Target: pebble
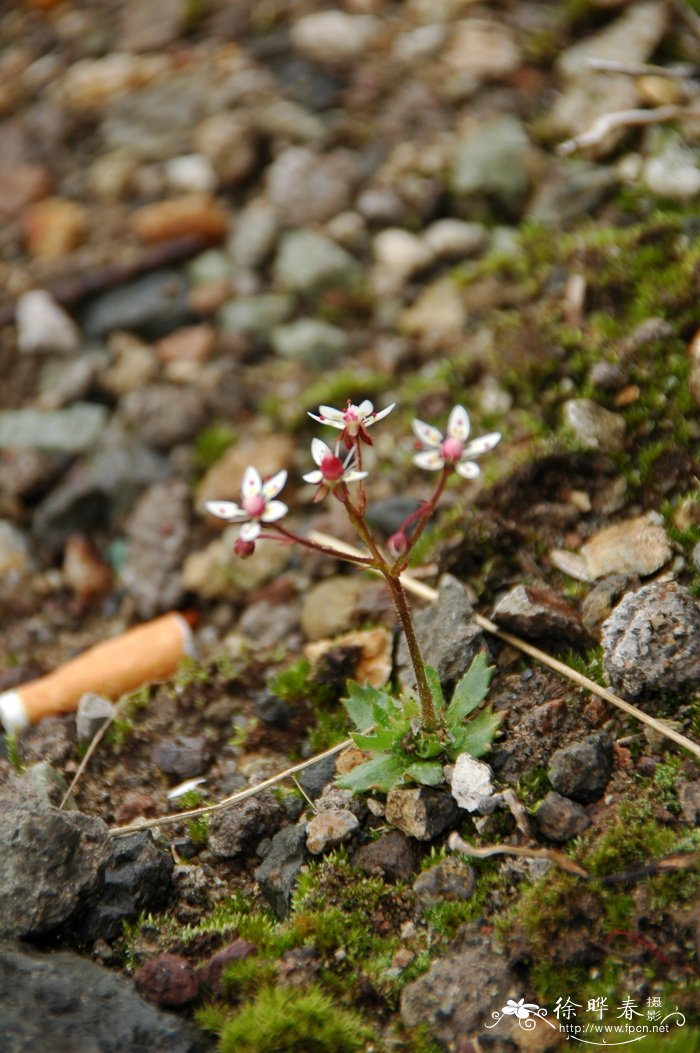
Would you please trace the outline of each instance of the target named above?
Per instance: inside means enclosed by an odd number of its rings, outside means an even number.
[[[347,285],[357,277],[359,272],[357,261],[345,250],[330,239],[311,230],[299,230],[286,233],[281,240],[274,266],[275,280],[281,287],[295,292],[308,293],[324,287]]]
[[[306,832],[304,822],[282,829],[273,837],[271,846],[263,862],[255,871],[254,875],[262,893],[279,919],[283,919],[288,915],[291,895],[296,878],[306,858]]]
[[[599,449],[605,452],[618,452],[624,447],[625,423],[621,416],[606,409],[590,399],[571,399],[565,403],[563,409],[565,422],[571,428],[580,444],[586,449]]]
[[[103,432],[107,421],[108,412],[105,407],[96,403],[78,402],[65,409],[52,410],[19,409],[0,412],[0,449],[40,449],[64,453],[77,453],[86,451],[93,447]]]
[[[465,672],[482,646],[483,633],[474,620],[474,613],[468,590],[452,575],[446,574],[440,579],[438,599],[431,607],[417,613],[414,617],[415,630],[426,663],[436,669],[444,688],[453,687]],[[397,652],[396,664],[399,676],[405,682],[413,683],[413,673],[406,644],[401,636]]]
[[[147,489],[137,502],[125,525],[126,557],[120,572],[121,583],[134,602],[137,612],[142,619],[148,619],[173,608],[182,600],[184,592],[180,569],[188,548],[190,500],[189,489],[185,482],[176,479],[155,484]]]
[[[382,23],[372,15],[350,14],[337,10],[328,10],[301,16],[292,25],[290,37],[293,47],[308,60],[322,66],[343,67],[361,58],[365,59],[367,51],[376,42]]]
[[[451,792],[459,807],[471,812],[478,810],[482,800],[493,795],[492,771],[488,764],[476,759],[468,753],[461,753],[456,759],[451,780]]]
[[[681,810],[681,816],[684,822],[692,826],[700,826],[700,780],[682,783],[678,790],[678,799]]]
[[[399,830],[392,830],[387,833],[382,834],[374,841],[359,848],[352,857],[352,866],[368,875],[378,875],[388,882],[408,882],[421,864],[422,853],[417,843]]]
[[[28,206],[21,217],[26,247],[30,255],[40,260],[53,260],[60,259],[69,254],[83,243],[88,233],[88,215],[86,210],[80,203],[60,197],[48,197]]]
[[[12,521],[3,519],[0,522],[0,573],[3,577],[18,576],[23,576],[33,569],[33,560],[30,554],[30,547],[26,536]]]
[[[285,819],[284,809],[270,792],[264,791],[216,814],[211,817],[209,825],[209,849],[216,859],[231,859],[252,848],[265,837],[270,837],[278,828]]]
[[[323,793],[326,786],[330,785],[336,773],[336,756],[331,756],[309,766],[299,773],[298,778],[299,783],[306,795],[314,801]]]
[[[129,223],[131,229],[136,236],[146,243],[154,243],[164,240],[194,234],[213,241],[219,241],[225,236],[228,226],[228,212],[209,195],[192,193],[184,196],[142,206],[131,215]]]
[[[151,754],[153,763],[163,772],[182,780],[202,775],[207,769],[209,761],[209,750],[204,736],[189,736],[179,735],[174,738],[164,739],[156,743]]]
[[[391,227],[381,231],[374,237],[373,248],[375,260],[372,282],[376,296],[399,291],[410,277],[430,264],[434,257],[433,251],[424,239],[405,230]]]
[[[674,582],[655,582],[625,595],[603,626],[602,637],[604,668],[610,685],[625,696],[630,697],[697,687],[700,683],[700,609],[688,590]]]
[[[413,884],[413,889],[419,901],[424,908],[433,907],[445,902],[456,902],[470,899],[476,887],[476,876],[472,867],[462,860],[454,857],[449,857],[423,871]]]
[[[357,614],[358,606],[365,582],[358,578],[347,576],[336,576],[313,585],[304,595],[301,616],[301,623],[305,636],[309,640],[317,640],[336,636],[350,628]]]
[[[665,141],[660,151],[645,161],[643,169],[643,180],[651,192],[661,197],[682,202],[688,202],[700,193],[700,172],[698,151],[692,149],[676,136]]]
[[[493,620],[508,631],[527,639],[546,640],[577,646],[583,646],[590,641],[578,613],[561,595],[546,587],[517,585],[499,600],[493,612]]]
[[[190,364],[200,365],[207,361],[214,350],[216,342],[216,332],[212,325],[204,323],[199,325],[189,326],[178,329],[159,340],[156,345],[157,358],[168,367],[185,363]]]
[[[332,366],[349,347],[349,339],[344,330],[339,327],[315,318],[299,318],[284,325],[276,327],[271,334],[270,339],[273,349],[280,357],[301,363],[314,369],[321,369]]]
[[[592,635],[599,639],[602,624],[609,616],[614,605],[621,597],[628,588],[629,580],[626,575],[616,574],[605,578],[590,591],[581,604],[581,619],[587,631]]]
[[[253,270],[262,265],[271,254],[275,246],[280,225],[276,209],[265,198],[259,197],[248,202],[237,215],[228,243],[228,251],[236,267],[245,270]]]
[[[602,795],[612,775],[614,754],[612,738],[605,732],[600,732],[589,736],[582,740],[558,750],[553,754],[549,762],[548,773],[553,789],[561,795],[583,804],[598,800]]]
[[[134,1049],[134,1035],[138,1035],[138,1042],[152,1053],[198,1053],[201,1049],[201,1031],[170,1013],[162,1012],[146,1002],[136,993],[131,979],[67,950],[39,951],[25,944],[3,944],[0,948],[0,1002],[3,1007],[3,1029],[11,1036],[9,1049],[45,1053],[75,1049],[77,1035],[82,1049],[125,1050]]]
[[[414,63],[434,56],[441,50],[447,39],[448,33],[447,26],[439,21],[435,23],[400,32],[396,36],[392,51],[392,56],[396,61],[410,65]]]
[[[322,155],[308,147],[298,146],[284,149],[267,169],[267,187],[269,200],[276,208],[281,221],[287,227],[303,227],[308,224],[326,221],[349,208],[357,175],[356,166],[350,155],[340,151]]]
[[[481,251],[486,245],[488,236],[486,228],[483,224],[476,222],[468,222],[452,218],[444,218],[434,222],[427,227],[423,234],[423,238],[435,256],[440,259],[459,258],[472,255]]]
[[[352,812],[342,809],[334,809],[317,813],[308,823],[306,829],[306,847],[312,854],[317,855],[329,849],[334,848],[350,839],[359,827],[359,820]]]
[[[453,175],[454,191],[464,198],[463,204],[468,206],[470,198],[486,197],[493,200],[495,204],[517,215],[524,204],[530,186],[529,163],[531,148],[528,138],[520,121],[512,115],[503,115],[483,122],[462,135],[457,143]]]
[[[425,285],[411,306],[403,310],[398,320],[398,328],[402,333],[419,338],[423,346],[432,349],[436,349],[453,346],[455,339],[460,339],[468,322],[468,312],[460,291],[451,276],[445,276],[429,284]]]
[[[90,742],[107,721],[111,719],[114,712],[114,705],[109,699],[89,691],[80,697],[76,717],[76,731],[78,742],[83,743]]]
[[[180,443],[190,442],[204,425],[206,420],[205,397],[203,391],[192,385],[147,384],[130,391],[120,400],[119,417],[139,435],[147,445],[159,450],[168,450]]]
[[[540,834],[549,839],[558,842],[563,842],[580,835],[592,823],[583,806],[553,791],[549,791],[535,813],[534,819]]]
[[[466,76],[465,89],[472,90],[484,81],[502,79],[507,77],[518,69],[522,61],[522,53],[513,30],[495,20],[473,17],[459,21],[452,25],[450,44],[442,58],[445,67],[453,74]]]
[[[59,409],[86,397],[104,369],[108,359],[101,350],[86,351],[76,356],[66,357],[62,356],[50,358],[42,365],[38,380],[38,397],[36,401],[37,408],[49,410]]]
[[[134,975],[134,983],[137,991],[150,1002],[162,1008],[174,1008],[193,1002],[199,991],[199,980],[193,967],[184,957],[170,953],[163,953],[140,967]]]
[[[582,546],[578,554],[560,550],[552,550],[550,557],[554,565],[566,573],[583,581],[591,581],[611,575],[646,576],[654,573],[670,560],[672,553],[669,541],[660,518],[653,514],[624,520],[600,531]]]
[[[209,185],[189,189],[214,190],[219,181],[227,188],[234,187],[251,175],[257,162],[257,153],[255,137],[248,121],[234,113],[222,112],[213,114],[202,121],[193,129],[192,138],[193,146],[200,152],[199,156],[206,162],[209,173]]]
[[[386,803],[386,820],[407,835],[421,841],[430,841],[451,827],[457,818],[457,806],[452,796],[445,791],[423,787],[407,789],[395,787],[388,792]]]
[[[221,329],[226,333],[240,334],[261,339],[266,339],[274,328],[286,320],[293,311],[294,303],[293,298],[287,294],[277,293],[268,293],[257,296],[240,297],[222,304],[217,317]]]
[[[80,343],[80,332],[70,316],[54,299],[47,291],[37,289],[24,294],[17,300],[16,313],[18,347],[21,352],[55,352],[67,354],[77,350]]]
[[[87,336],[101,338],[117,330],[136,331],[144,336],[157,337],[180,327],[191,320],[187,303],[187,284],[179,271],[172,269],[164,269],[155,271],[99,295],[90,301],[83,313],[83,326]]]
[[[0,169],[0,218],[6,221],[14,219],[18,215],[32,202],[46,197],[51,192],[51,177],[48,169],[41,165],[21,163],[5,165]]]
[[[165,175],[169,188],[177,192],[188,193],[210,193],[216,190],[218,182],[217,176],[209,160],[203,154],[195,153],[172,158],[165,162]]]

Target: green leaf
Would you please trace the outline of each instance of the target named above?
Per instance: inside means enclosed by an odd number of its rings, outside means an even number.
[[[442,713],[445,707],[445,701],[442,689],[440,678],[436,670],[430,666],[426,666],[425,670],[431,697],[437,713]]]
[[[430,786],[437,786],[444,782],[444,776],[443,767],[441,763],[434,761],[422,761],[413,763],[406,770],[404,773],[420,784]]]
[[[441,737],[434,733],[427,733],[423,731],[419,731],[415,737],[411,747],[412,751],[418,756],[424,759],[435,757],[444,752],[445,745]]]
[[[353,742],[361,749],[376,751],[390,750],[394,746],[397,736],[394,730],[389,729],[385,730],[380,730],[370,734],[352,733]]]
[[[373,705],[379,692],[369,685],[360,685],[354,681],[347,681],[348,698],[343,699],[343,704],[350,718],[359,731],[365,731],[372,727],[375,721]]]
[[[372,789],[388,792],[403,777],[406,767],[405,759],[383,753],[354,768],[337,780],[337,785],[357,793]]]
[[[481,712],[462,729],[458,729],[454,737],[455,742],[451,752],[455,755],[461,752],[468,752],[474,757],[479,757],[488,751],[491,747],[492,741],[499,726],[502,718],[502,714],[496,714],[489,708]]]
[[[494,668],[488,665],[488,658],[482,651],[473,660],[468,670],[456,686],[452,699],[447,709],[446,719],[449,726],[457,725],[484,700],[487,695]]]

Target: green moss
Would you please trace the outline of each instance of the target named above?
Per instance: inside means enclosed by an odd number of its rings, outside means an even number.
[[[223,970],[221,980],[223,990],[227,997],[239,999],[252,997],[263,987],[273,983],[277,974],[276,963],[271,959],[261,960],[257,957],[248,957],[228,963]]]
[[[209,425],[198,434],[195,440],[194,449],[195,466],[202,473],[220,458],[235,441],[236,435],[233,429],[228,425],[221,422],[216,422]]]
[[[298,1053],[303,1050],[307,1053],[361,1053],[373,1036],[373,1031],[358,1014],[338,1006],[316,986],[303,989],[264,987],[255,1000],[246,1005],[221,1028],[218,1048],[221,1053]],[[206,1016],[207,1023],[211,1024],[212,1016]]]

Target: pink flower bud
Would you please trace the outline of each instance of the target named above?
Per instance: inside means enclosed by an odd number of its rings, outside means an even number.
[[[234,551],[237,556],[243,559],[250,557],[255,551],[255,541],[246,541],[240,538],[234,543]]]
[[[400,530],[389,537],[387,544],[389,551],[392,556],[397,557],[404,555],[407,551],[409,546],[409,541],[407,536],[404,531]]]

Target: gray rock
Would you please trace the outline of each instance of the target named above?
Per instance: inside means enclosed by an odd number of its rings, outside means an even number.
[[[72,319],[47,291],[36,289],[25,293],[19,297],[16,307],[17,337],[20,352],[50,352],[69,353],[77,350],[80,343],[80,333]]]
[[[653,156],[646,160],[643,171],[643,178],[649,190],[660,197],[685,202],[700,194],[700,156],[696,149],[692,149],[677,136],[666,137],[660,150]]]
[[[263,862],[255,871],[254,876],[260,887],[262,893],[269,902],[278,918],[283,919],[288,915],[291,894],[296,878],[306,857],[306,827],[303,823],[281,829],[273,838],[271,847]]]
[[[156,338],[182,326],[192,319],[187,303],[187,284],[182,274],[176,270],[159,270],[151,273],[101,294],[93,299],[86,308],[82,317],[85,332],[90,337],[103,337],[116,330],[134,331],[148,338]]]
[[[130,391],[120,400],[120,415],[134,431],[138,433],[146,444],[160,450],[168,450],[177,444],[191,441],[205,422],[205,405],[204,392],[191,385],[185,386],[173,384],[150,384]]]
[[[350,207],[353,188],[357,175],[355,162],[351,155],[343,151],[322,155],[306,147],[290,147],[280,153],[267,170],[267,183],[269,199],[276,208],[285,226],[300,227],[317,222],[322,223]]]
[[[395,495],[370,503],[367,510],[367,520],[372,528],[380,530],[387,537],[399,530],[407,519],[419,509],[421,503],[412,498],[401,495]]]
[[[557,593],[549,588],[519,585],[509,591],[497,604],[493,612],[493,620],[503,628],[527,639],[546,640],[578,646],[583,646],[590,641],[577,611]]]
[[[174,738],[165,739],[157,743],[152,752],[152,761],[160,770],[181,780],[197,777],[205,771],[208,765],[209,755],[206,740],[203,735],[195,736],[187,736],[181,735]]]
[[[563,842],[581,834],[590,824],[591,820],[583,807],[571,800],[555,792],[550,791],[541,803],[534,817],[539,831],[543,836],[558,842]]]
[[[294,304],[293,299],[290,295],[269,293],[258,296],[240,297],[221,305],[218,316],[218,321],[223,331],[259,338],[266,338],[272,329],[284,321],[291,314]]]
[[[183,482],[175,480],[153,485],[143,494],[126,524],[127,555],[120,577],[125,588],[135,601],[138,613],[143,618],[150,618],[175,606],[184,594],[181,571],[187,548],[190,504],[189,487]]]
[[[306,293],[332,285],[345,285],[353,281],[359,273],[357,261],[344,249],[328,238],[314,231],[302,229],[288,232],[281,240],[274,267],[275,279],[281,287],[294,291]]]
[[[303,15],[294,22],[291,29],[291,44],[307,59],[322,66],[343,67],[363,57],[381,30],[381,21],[369,14],[349,14],[339,10],[327,10]]]
[[[621,416],[606,409],[590,399],[570,399],[564,405],[564,417],[566,422],[573,431],[577,439],[585,448],[598,449],[608,452],[617,452],[622,449],[625,431],[625,422]]]
[[[581,606],[581,616],[583,624],[589,633],[594,636],[599,637],[602,624],[610,615],[613,605],[624,593],[627,588],[629,581],[626,575],[616,574],[608,577],[598,583],[584,599]]]
[[[455,190],[458,194],[471,197],[487,197],[516,215],[523,204],[529,189],[528,163],[530,148],[529,141],[520,121],[508,114],[484,122],[461,139],[458,143],[453,180]]]
[[[449,793],[442,790],[424,787],[412,788],[399,788],[389,790],[386,801],[386,817],[387,821],[409,836],[421,841],[431,840],[450,828],[457,818],[458,812],[457,804]]]
[[[19,409],[0,412],[0,449],[35,449],[66,453],[81,453],[93,447],[104,430],[108,416],[106,408],[95,403],[78,402],[64,409],[56,410]]]
[[[431,607],[415,615],[414,622],[417,636],[426,663],[436,669],[445,688],[449,690],[465,672],[480,649],[483,635],[481,630],[473,620],[473,609],[466,588],[455,578],[450,575],[441,577],[438,600]],[[405,682],[414,683],[414,677],[405,640],[401,638],[397,654],[397,665],[400,678]]]
[[[235,265],[244,270],[254,269],[261,265],[272,251],[276,241],[279,225],[277,213],[273,206],[263,198],[256,198],[245,206],[236,218],[235,227],[229,241],[229,251]]]
[[[327,322],[311,318],[299,318],[273,330],[271,336],[272,347],[280,357],[290,359],[315,368],[323,368],[331,365],[348,349],[349,340],[344,330]]]
[[[219,812],[211,818],[209,826],[209,849],[216,858],[223,859],[232,858],[257,844],[263,837],[272,835],[284,820],[285,816],[284,810],[275,797],[269,792],[263,792]]]
[[[466,1035],[483,1034],[483,1022],[490,1019],[491,1012],[503,1008],[509,998],[518,998],[523,992],[517,979],[510,971],[504,953],[494,940],[474,926],[460,930],[455,948],[438,961],[422,976],[405,987],[401,996],[401,1019],[408,1028],[423,1026],[446,1048],[464,1048],[463,1041]],[[499,1037],[504,1037],[503,1029]]]
[[[75,812],[62,812],[33,800],[17,801],[4,799],[0,816],[0,935],[7,937],[33,937],[48,933],[67,922],[99,894],[104,871],[110,856],[110,842],[105,824],[100,820]]]
[[[555,791],[561,795],[583,804],[598,800],[602,795],[611,777],[613,768],[613,741],[607,733],[602,732],[591,735],[576,743],[558,750],[551,757],[548,770],[550,781]]]
[[[320,796],[327,785],[332,782],[336,771],[336,756],[331,756],[304,769],[298,776],[299,783],[307,796],[314,800]]]
[[[678,791],[678,798],[681,809],[681,818],[687,823],[694,826],[700,825],[700,780],[690,782],[686,782],[681,785]]]
[[[19,945],[4,942],[0,947],[0,1002],[2,1009],[0,1024],[0,1047],[4,1053],[99,1053],[138,1053],[146,1049],[151,1053],[201,1053],[208,1047],[202,1035],[172,1014],[166,1014],[149,1005],[136,994],[129,980],[71,952],[61,951],[47,954]]]
[[[418,845],[399,830],[392,830],[380,836],[377,840],[358,849],[352,857],[352,865],[367,874],[380,876],[385,880],[391,882],[408,882],[419,866],[421,858],[421,851]]]
[[[78,919],[73,931],[89,943],[101,939],[111,942],[123,932],[123,922],[134,919],[143,912],[157,910],[163,906],[170,890],[174,865],[171,855],[158,847],[149,831],[141,831],[111,839],[111,854],[106,867],[98,902]]]
[[[700,685],[700,610],[688,590],[674,582],[654,582],[626,595],[603,626],[602,641],[605,673],[613,689],[634,698],[651,692],[690,688]]]
[[[444,902],[452,902],[470,899],[477,883],[473,868],[463,861],[454,857],[448,857],[422,873],[413,883],[413,889],[423,907],[432,907]]]
[[[79,700],[76,718],[76,731],[78,742],[86,743],[91,741],[103,725],[110,719],[114,712],[115,706],[110,700],[98,694],[87,692]]]
[[[333,809],[318,813],[307,823],[307,848],[312,854],[317,855],[328,849],[334,848],[348,840],[359,829],[359,820],[351,811],[343,809]]]

